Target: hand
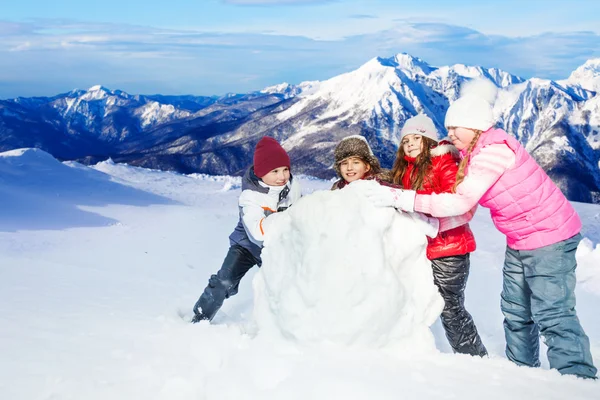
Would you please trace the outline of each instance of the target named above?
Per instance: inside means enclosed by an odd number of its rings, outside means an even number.
[[[414,209],[414,204],[415,192],[411,190],[402,190],[380,185],[374,186],[365,191],[365,194],[372,204],[378,207],[392,207],[406,211],[412,212]]]
[[[438,234],[439,230],[439,220],[433,217],[429,217],[421,213],[417,212],[408,213],[412,219],[416,221],[423,230],[426,235],[431,238],[435,238]]]

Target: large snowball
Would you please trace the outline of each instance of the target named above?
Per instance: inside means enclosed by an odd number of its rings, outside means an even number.
[[[426,238],[417,224],[406,214],[391,208],[375,208],[362,193],[368,185],[378,185],[372,181],[352,183],[343,190],[316,192],[303,198],[284,213],[279,214],[272,225],[262,253],[263,265],[254,280],[255,303],[254,316],[261,334],[274,334],[304,344],[327,343],[365,347],[400,347],[407,350],[431,349],[435,346],[429,327],[439,315],[443,307],[443,301],[434,286],[430,264],[425,255]]]

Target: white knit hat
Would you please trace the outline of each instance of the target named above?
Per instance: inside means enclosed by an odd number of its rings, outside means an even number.
[[[445,127],[460,127],[483,131],[486,131],[495,125],[495,121],[493,114],[492,106],[495,101],[497,93],[497,87],[491,81],[482,79],[475,79],[462,85],[460,97],[449,108],[446,114],[445,123]]]
[[[400,143],[406,135],[413,134],[421,135],[437,142],[439,141],[438,136],[438,132],[433,121],[427,116],[423,114],[419,114],[407,120],[401,130],[400,137]]]

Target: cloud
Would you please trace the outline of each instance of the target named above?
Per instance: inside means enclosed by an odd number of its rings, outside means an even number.
[[[499,68],[519,76],[563,79],[589,58],[600,57],[600,35],[590,32],[551,33],[515,38],[486,34],[469,28],[447,24],[406,20],[398,21],[393,28],[370,34],[348,36],[339,40],[315,40],[307,37],[282,35],[274,33],[222,33],[158,28],[117,24],[103,24],[64,20],[38,20],[25,24],[0,22],[0,98],[53,94],[100,83],[108,87],[135,93],[191,94],[204,95],[251,91],[282,82],[298,83],[305,80],[322,80],[352,70],[376,56],[387,57],[403,51],[421,58],[432,65],[450,65],[458,63]]]
[[[366,14],[353,14],[348,16],[350,17],[348,18],[359,19],[377,19],[378,17],[374,15]]]

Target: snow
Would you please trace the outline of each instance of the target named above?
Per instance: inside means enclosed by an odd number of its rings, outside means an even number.
[[[74,163],[60,163],[41,151],[17,150],[0,154],[0,359],[0,399],[279,399],[508,399],[597,399],[600,382],[585,381],[550,370],[544,354],[541,369],[520,368],[506,360],[499,298],[505,239],[495,230],[486,210],[479,210],[472,224],[479,248],[474,254],[465,302],[490,353],[489,359],[452,354],[438,320],[431,328],[437,349],[418,353],[390,351],[367,338],[376,339],[376,328],[351,344],[347,336],[329,335],[329,343],[302,340],[319,337],[302,330],[299,337],[280,340],[279,335],[254,321],[254,287],[269,274],[280,277],[278,244],[271,241],[264,272],[255,268],[241,282],[239,294],[227,301],[213,323],[188,324],[185,320],[210,275],[218,269],[228,248],[228,236],[238,219],[239,178],[199,175],[187,176],[103,162],[91,168]],[[583,219],[585,239],[578,251],[577,312],[590,339],[596,365],[600,364],[600,319],[597,312],[600,294],[600,205],[573,203]],[[314,313],[348,310],[323,295],[337,272],[341,281],[360,289],[358,278],[338,265],[328,264],[331,274],[315,284],[314,299],[325,299],[324,309],[314,306]],[[315,191],[296,205],[307,209],[313,202],[346,200],[347,192],[335,196],[318,192],[332,183],[299,176],[307,194]],[[344,248],[354,259],[360,252],[346,245],[353,239],[350,231],[340,238],[341,228],[332,227],[331,236],[324,239],[335,263]],[[384,296],[394,299],[391,287],[399,284],[385,275],[379,280],[380,290],[365,297],[365,312]],[[363,209],[359,200],[347,206],[358,215],[347,220],[348,227],[356,227],[359,218],[384,218],[375,210]],[[313,221],[319,229],[342,216],[325,206],[309,211],[325,221]],[[373,271],[364,268],[365,289],[371,282],[369,272],[386,273],[388,253],[373,265]],[[282,240],[291,240],[307,233],[301,226],[286,231],[281,225]],[[354,327],[343,315],[331,317],[348,327]],[[309,215],[288,217],[297,223],[313,219]],[[333,333],[333,325],[318,326],[323,334]],[[378,222],[367,222],[370,230],[382,229]],[[290,279],[284,280],[291,289],[298,286]],[[412,309],[407,302],[401,302],[402,311]],[[397,305],[383,304],[384,313]],[[322,255],[317,248],[305,256]],[[359,268],[353,259],[346,268]],[[374,316],[376,323],[382,323],[383,316]],[[302,276],[297,285],[310,282]],[[288,312],[286,321],[297,322]],[[366,242],[365,247],[372,250],[374,243]],[[257,317],[262,305],[256,303]],[[386,328],[375,325],[381,334]]]
[[[272,94],[283,94],[285,99],[299,96],[304,96],[309,95],[313,93],[318,89],[320,82],[318,81],[304,81],[297,85],[292,85],[286,82],[264,88],[259,93]]]
[[[378,185],[372,182],[355,182],[343,191],[320,191],[304,198],[276,220],[270,229],[275,229],[265,242],[262,268],[254,280],[255,316],[261,335],[277,335],[303,344],[330,343],[368,348],[393,348],[398,352],[434,350],[434,339],[429,329],[443,309],[443,301],[433,283],[432,273],[425,252],[427,242],[424,234],[414,235],[421,230],[410,216],[391,209],[374,208],[361,192],[361,186]]]
[[[110,90],[106,88],[101,85],[96,85],[89,88],[86,93],[83,94],[80,98],[83,100],[91,101],[104,99],[110,95],[111,94]]]
[[[134,111],[134,115],[139,116],[141,128],[146,128],[166,122],[176,118],[182,118],[190,116],[192,113],[182,110],[176,109],[173,105],[167,104],[161,104],[155,101],[151,101],[139,107]]]
[[[413,74],[418,75],[427,75],[436,70],[436,68],[431,67],[428,63],[418,57],[414,57],[406,53],[399,53],[392,58],[397,63],[397,67],[405,71],[409,71]]]
[[[97,91],[105,90],[103,86],[101,85],[94,85],[87,90],[88,92]]]
[[[586,90],[598,93],[600,92],[600,58],[597,58],[589,60],[572,72],[568,79],[562,82],[568,85],[578,86]]]

